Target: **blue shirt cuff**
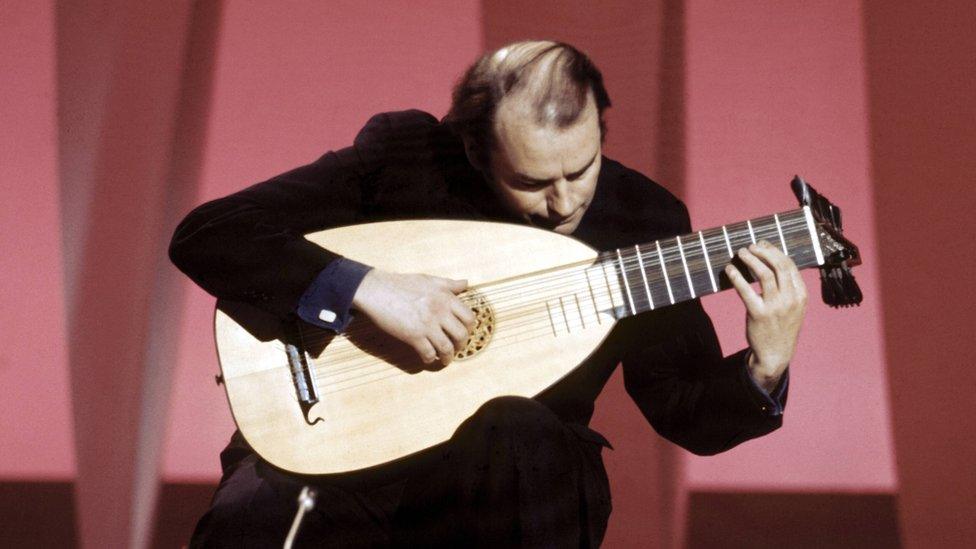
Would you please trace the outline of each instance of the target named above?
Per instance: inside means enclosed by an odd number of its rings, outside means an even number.
[[[338,332],[342,332],[352,320],[351,307],[353,298],[361,282],[371,267],[346,258],[341,257],[329,263],[317,276],[301,297],[295,312],[304,321],[317,326]]]
[[[788,391],[789,379],[789,366],[783,373],[777,385],[772,391],[768,392],[757,383],[749,373],[748,362],[751,352],[747,352],[744,356],[742,370],[744,377],[748,380],[746,384],[753,396],[753,400],[757,403],[761,411],[770,416],[779,416],[784,413],[785,405],[785,397]]]

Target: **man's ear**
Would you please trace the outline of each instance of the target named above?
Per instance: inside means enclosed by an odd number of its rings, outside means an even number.
[[[485,159],[480,147],[476,145],[470,137],[462,137],[462,139],[466,156],[470,164],[477,170],[483,173],[487,173],[486,159]]]

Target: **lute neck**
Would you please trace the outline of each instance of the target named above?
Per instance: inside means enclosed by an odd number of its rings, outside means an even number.
[[[597,263],[601,269],[616,279],[620,291],[609,291],[610,304],[617,318],[630,316],[719,292],[732,287],[723,269],[732,261],[739,249],[764,239],[780,249],[793,260],[800,269],[822,265],[824,261],[816,226],[808,206],[798,209],[634,246],[601,253]]]

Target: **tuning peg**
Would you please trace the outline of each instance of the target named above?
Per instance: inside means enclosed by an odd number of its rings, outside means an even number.
[[[809,185],[798,175],[795,175],[791,183],[791,188],[795,195],[801,206],[810,206],[813,200],[811,194]]]
[[[841,212],[840,208],[831,203],[827,202],[827,206],[830,214],[830,218],[833,225],[838,231],[843,231],[842,222]]]
[[[831,307],[846,307],[860,304],[863,299],[863,295],[850,269],[845,265],[820,269],[821,288],[823,301]]]

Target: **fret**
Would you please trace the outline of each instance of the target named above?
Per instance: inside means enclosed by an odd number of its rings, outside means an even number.
[[[705,239],[702,231],[699,231],[699,238],[706,267],[713,292],[717,293],[719,289],[716,283],[712,266],[710,261]]]
[[[727,230],[725,225],[723,225],[722,228],[723,233],[729,256],[730,259],[734,258],[734,253],[732,248]]]
[[[660,241],[655,242],[663,278],[665,282],[669,299],[671,304],[675,303],[674,295],[671,286],[664,258],[660,244]]]
[[[804,217],[809,234],[810,239],[815,253],[816,261],[816,265],[823,265],[825,261],[816,232],[816,226],[809,206],[804,206],[803,209]]]
[[[685,256],[679,235],[676,240],[682,264],[689,289],[690,294],[692,298],[696,297],[692,280],[691,275],[688,269],[687,261]]]
[[[801,268],[813,266],[819,264],[816,257],[819,241],[812,241],[807,225],[803,210],[798,210],[781,215],[780,219],[787,247],[789,251],[788,255],[793,259],[797,266]]]
[[[746,248],[752,243],[751,230],[751,223],[742,222],[727,226],[729,227],[730,245],[734,251],[736,251],[742,248]]]
[[[779,240],[779,236],[776,225],[775,219],[771,216],[764,217],[755,219],[753,226],[757,242],[764,240],[773,245]]]
[[[586,280],[587,286],[592,303],[594,308],[594,312],[597,319],[598,324],[602,324],[599,307],[597,303],[595,294],[593,290],[591,282],[589,276],[589,268],[584,269],[584,276]]]
[[[607,288],[607,296],[610,303],[610,307],[612,311],[616,311],[617,308],[613,298],[613,292],[611,286],[609,277],[607,275],[605,267],[605,262],[600,262],[601,271]]]
[[[638,255],[638,262],[645,277],[646,283],[645,290],[646,304],[643,297],[639,300],[635,299],[639,310],[653,310],[678,301],[672,301],[673,296],[670,286],[671,281],[664,276],[667,265],[661,262],[665,252],[663,248],[658,254],[657,248],[659,244],[655,242],[639,246],[634,249],[641,251]]]
[[[582,329],[586,329],[586,324],[584,316],[582,309],[580,305],[579,299],[576,293],[574,293],[573,296],[577,309],[580,318]],[[599,315],[596,316],[599,318]]]
[[[561,313],[562,313],[564,322],[566,327],[567,333],[571,332],[570,326],[568,321],[568,317],[566,314],[565,307],[563,301],[563,297],[559,295],[559,302]]]
[[[624,263],[621,251],[617,249],[617,256],[620,269],[620,275],[623,280],[625,290],[628,302],[630,306],[631,314],[636,314],[637,312],[633,299],[628,278],[629,278],[628,272],[624,264]]]
[[[814,260],[815,251],[807,229],[802,209],[752,220],[756,231],[757,239],[767,241],[771,244],[778,247],[800,267],[810,266]]]
[[[660,258],[653,246],[648,245],[645,258],[649,286],[655,308],[670,305],[672,294],[668,292],[669,284],[673,281],[664,278],[660,262]]]
[[[616,280],[618,279],[607,273],[607,266],[613,261],[601,261],[600,265],[604,280],[607,287],[607,293],[610,304],[610,310],[612,315],[616,318],[620,318],[620,313],[623,308],[622,299],[622,295],[619,295],[619,287],[614,288],[610,280]],[[618,295],[618,300],[613,299],[616,292]],[[617,302],[620,300],[621,304],[618,308]]]
[[[631,311],[642,312],[654,309],[656,301],[663,297],[664,287],[660,288],[658,297],[654,295],[655,290],[653,276],[653,270],[649,271],[645,266],[644,258],[639,245],[632,248],[618,250],[618,259],[617,263],[625,266],[626,276],[626,282],[630,290],[629,301],[632,307]],[[639,291],[642,286],[644,291]],[[623,259],[622,264],[619,258]]]
[[[652,294],[648,280],[647,275],[639,245],[635,245],[635,252],[638,262],[639,269],[641,273],[644,286],[647,297],[650,310],[655,308]]]
[[[547,300],[546,305],[547,313],[550,321],[551,329],[552,327],[553,336],[557,336],[556,328],[555,327],[555,323],[553,319],[551,309],[549,304]]]
[[[780,222],[778,214],[774,214],[774,218],[779,236],[783,253],[788,256],[789,252],[787,247],[785,238],[783,234],[782,226]]]
[[[746,223],[748,228],[749,234],[751,241],[752,244],[756,244],[757,240],[755,236],[755,235],[752,224],[750,220],[747,220]]]
[[[711,270],[713,277],[718,289],[714,289],[714,293],[732,287],[724,273],[725,266],[731,262],[734,257],[734,250],[730,256],[731,244],[728,238],[728,231],[724,226],[720,228],[703,231],[706,244],[706,255],[710,260]]]
[[[706,253],[706,247],[701,244],[704,239],[703,233],[699,234],[692,233],[681,238],[681,245],[687,266],[687,270],[690,276],[693,298],[713,293],[717,290],[713,284],[713,276],[710,269],[710,260]]]
[[[670,286],[675,302],[679,302],[693,298],[693,289],[689,283],[690,277],[687,276],[682,257],[682,253],[678,246],[677,239],[660,240],[661,250],[661,254],[666,270]]]

